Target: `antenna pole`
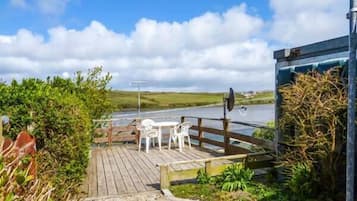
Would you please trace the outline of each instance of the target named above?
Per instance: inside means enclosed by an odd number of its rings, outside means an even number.
[[[226,119],[226,100],[227,100],[224,96],[223,98],[223,107],[224,115],[224,119]]]

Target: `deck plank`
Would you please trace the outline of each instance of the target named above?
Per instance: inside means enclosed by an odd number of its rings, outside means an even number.
[[[120,155],[119,156],[120,149],[119,151],[118,147],[113,147],[112,150],[112,152],[114,155],[115,160],[120,172],[123,179],[123,183],[125,184],[126,192],[128,193],[132,193],[136,192],[136,190],[133,181],[132,181],[128,172],[124,164]]]
[[[107,186],[108,195],[116,195],[117,193],[116,186],[114,180],[114,176],[112,170],[112,168],[109,162],[108,155],[107,149],[108,150],[111,148],[107,148],[102,151],[103,161],[103,165],[106,178],[106,182]]]
[[[98,192],[98,189],[97,184],[98,186],[97,179],[97,168],[96,164],[97,150],[95,149],[93,149],[91,155],[91,157],[89,162],[89,166],[88,179],[89,185],[88,190],[88,194],[91,196],[97,196]]]
[[[146,190],[150,191],[151,190],[156,190],[152,187],[151,182],[149,176],[150,175],[153,173],[147,170],[149,169],[143,165],[138,157],[138,152],[134,152],[130,153],[127,151],[130,149],[126,148],[128,149],[123,149],[123,152],[129,160],[129,161],[131,164],[131,165],[138,176],[138,177],[143,184]]]
[[[112,149],[107,149],[107,152],[109,163],[111,167],[113,175],[114,181],[117,191],[118,194],[122,194],[126,193],[126,188],[124,182],[124,180],[119,170],[119,168],[117,164],[115,159],[114,154],[112,151]]]
[[[103,165],[102,154],[102,150],[99,150],[97,153],[97,158],[96,156],[97,162],[97,170],[98,188],[98,196],[101,196],[108,195],[108,193],[106,183],[106,179]]]
[[[182,153],[175,149],[168,150],[167,146],[163,146],[161,151],[159,151],[158,147],[150,147],[149,153],[137,150],[137,145],[133,144],[123,144],[119,145],[112,145],[111,147],[101,148],[92,148],[92,156],[89,163],[87,179],[88,185],[81,188],[88,188],[88,196],[93,197],[99,197],[117,194],[118,195],[129,194],[147,191],[158,190],[160,186],[160,169],[156,164],[178,161],[199,159],[219,156],[204,151],[196,147],[189,150],[187,146]],[[196,163],[194,164],[183,164],[173,168],[177,170],[191,168],[203,167],[203,163]]]
[[[131,179],[134,184],[135,188],[138,192],[142,192],[145,191],[145,187],[144,185],[139,178],[134,169],[135,167],[132,166],[129,160],[132,158],[127,158],[123,152],[123,149],[127,148],[123,146],[118,146],[117,149],[121,151],[118,152],[129,174]]]

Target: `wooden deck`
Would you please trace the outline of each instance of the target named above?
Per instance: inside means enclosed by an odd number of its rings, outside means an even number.
[[[111,195],[115,195],[130,194],[140,192],[151,191],[160,189],[160,176],[159,169],[156,165],[160,163],[198,159],[210,158],[219,156],[219,154],[205,151],[197,147],[193,147],[190,150],[186,145],[183,152],[181,153],[176,149],[167,150],[167,146],[163,146],[160,152],[157,147],[151,148],[148,154],[143,151],[139,152],[136,144],[122,144],[109,147],[96,147],[92,149],[90,162],[87,172],[87,178],[83,186],[83,190],[88,193],[88,197],[99,197]],[[171,168],[175,169],[184,169],[203,166],[205,164],[195,163],[196,164],[178,165]]]

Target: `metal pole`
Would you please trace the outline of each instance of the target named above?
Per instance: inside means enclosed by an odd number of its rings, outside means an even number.
[[[140,96],[140,83],[138,86],[138,116],[140,119],[140,111],[141,107]]]
[[[355,76],[356,78],[356,30],[357,4],[357,0],[350,0],[350,10],[348,15],[350,24],[349,49],[349,57],[348,80],[348,114],[347,121],[348,119],[347,132],[347,144],[346,179],[346,201],[354,201],[354,184],[355,176],[354,178],[355,170],[355,110],[356,86]]]

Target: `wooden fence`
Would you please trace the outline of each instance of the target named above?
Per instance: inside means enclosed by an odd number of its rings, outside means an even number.
[[[238,162],[243,163],[245,167],[252,169],[256,169],[269,167],[273,167],[274,158],[269,151],[260,153],[241,154],[219,157],[205,159],[201,159],[186,161],[180,161],[168,163],[158,164],[160,168],[160,189],[166,189],[170,187],[172,181],[187,180],[196,178],[199,170],[203,170],[210,176],[215,176],[220,174],[225,168],[233,163]],[[172,167],[176,165],[183,165],[196,164],[198,163],[204,163],[203,167],[199,167],[184,169],[173,169]]]
[[[189,119],[189,121],[194,124],[190,129],[197,131],[197,135],[190,134],[191,139],[197,140],[200,147],[204,147],[204,143],[212,145],[223,148],[226,155],[239,154],[245,154],[253,152],[246,148],[235,145],[231,143],[231,139],[238,140],[236,141],[247,143],[261,147],[270,151],[274,151],[274,145],[272,141],[254,138],[254,137],[239,133],[230,131],[230,124],[252,127],[253,128],[269,129],[273,131],[275,130],[268,127],[255,124],[248,123],[235,121],[231,121],[228,119],[207,118],[188,116],[181,116],[181,123]],[[213,121],[218,122],[222,125],[221,129],[203,126],[203,121]],[[205,133],[213,134],[214,135],[223,136],[224,141],[213,140],[215,139],[205,137]],[[196,125],[194,121],[198,122]]]
[[[133,141],[138,142],[139,133],[136,127],[135,121],[136,123],[137,119],[132,119],[133,121],[127,125],[124,125],[120,126],[114,125],[114,122],[118,122],[122,120],[129,120],[127,119],[122,118],[119,118],[115,119],[103,119],[93,120],[94,123],[97,123],[103,125],[99,128],[94,129],[94,143],[108,143],[109,147],[114,141],[118,142]],[[105,124],[107,126],[102,126]],[[99,137],[95,135],[100,135]]]

